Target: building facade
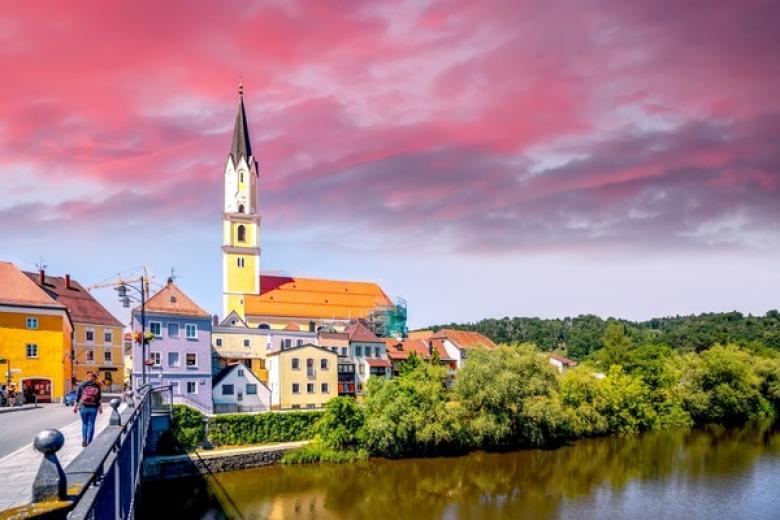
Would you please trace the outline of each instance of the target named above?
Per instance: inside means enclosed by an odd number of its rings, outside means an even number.
[[[225,367],[214,377],[212,392],[214,408],[215,413],[264,412],[271,410],[271,392],[264,382],[260,381],[246,365],[240,362]]]
[[[172,386],[174,401],[196,407],[207,413],[212,413],[212,372],[211,339],[212,323],[211,316],[188,297],[169,278],[167,284],[146,302],[146,332],[152,333],[154,337],[147,346],[145,358],[140,344],[133,345],[133,380],[136,388],[143,384],[142,377],[144,365],[146,366],[147,381],[154,386]],[[133,331],[141,331],[140,307],[133,310]]]
[[[392,374],[392,366],[387,357],[385,340],[378,337],[362,323],[358,322],[349,326],[345,332],[349,337],[350,357],[355,363],[356,373],[356,393],[361,394],[369,378],[374,377],[390,378]]]
[[[22,400],[44,402],[61,402],[65,394],[73,388],[72,351],[74,328],[66,307],[52,298],[13,264],[0,261],[0,351],[0,376],[3,386],[10,386]]]
[[[469,351],[477,349],[493,350],[497,347],[494,342],[480,333],[468,331],[449,329],[442,329],[437,332],[430,335],[429,340],[435,345],[441,345],[447,353],[449,359],[454,360],[454,369],[458,369],[462,368],[468,356]]]
[[[249,328],[246,323],[233,311],[218,325],[212,329],[212,349],[213,355],[212,372],[216,373],[227,367],[240,362],[265,384],[268,384],[268,374],[266,364],[266,356],[271,350],[271,339],[268,331],[254,328]]]
[[[310,344],[304,345],[274,352],[268,355],[268,365],[272,408],[284,410],[291,409],[313,409],[322,408],[329,400],[338,395],[338,357],[334,351]]]
[[[66,307],[74,326],[73,357],[73,378],[72,383],[76,385],[87,378],[89,372],[95,372],[105,392],[120,392],[124,382],[124,365],[122,345],[123,324],[117,319],[80,284],[68,275],[61,277],[48,275],[42,270],[37,273],[24,273],[53,299]]]

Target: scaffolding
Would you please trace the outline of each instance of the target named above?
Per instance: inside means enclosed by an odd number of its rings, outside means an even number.
[[[380,337],[389,338],[405,338],[408,332],[407,325],[407,303],[405,299],[396,296],[391,303],[377,306],[365,319],[365,325],[375,334]]]

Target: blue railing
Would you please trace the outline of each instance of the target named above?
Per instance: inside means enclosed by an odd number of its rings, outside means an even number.
[[[170,410],[170,396],[146,386],[139,389],[135,397],[130,391],[126,397],[127,408],[119,412],[120,399],[113,399],[110,404],[113,409],[108,426],[63,470],[55,454],[64,444],[64,436],[58,430],[45,430],[36,436],[34,445],[44,456],[33,486],[33,501],[30,505],[17,508],[6,512],[21,518],[35,517],[81,519],[124,519],[133,518],[135,496],[140,480],[145,447],[152,414],[155,410],[165,412]]]

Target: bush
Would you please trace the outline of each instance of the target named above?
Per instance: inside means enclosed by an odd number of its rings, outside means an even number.
[[[306,446],[286,452],[281,460],[282,464],[296,464],[317,463],[321,462],[328,463],[345,463],[368,459],[368,452],[363,449],[338,450],[329,448],[316,441]]]
[[[341,450],[356,446],[358,442],[358,437],[363,427],[364,419],[363,411],[353,397],[340,396],[329,401],[322,415],[314,426],[314,431],[323,446],[333,450]]]
[[[316,421],[322,416],[322,412],[273,412],[251,415],[230,414],[213,417],[209,423],[209,441],[216,446],[227,445],[242,445],[275,442],[287,442],[311,439],[314,435],[313,427]]]
[[[172,413],[172,425],[171,434],[173,442],[180,451],[189,451],[200,445],[205,440],[205,431],[204,416],[198,411],[190,407],[183,405],[174,405]]]

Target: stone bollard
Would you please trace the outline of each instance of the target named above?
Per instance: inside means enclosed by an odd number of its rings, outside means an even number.
[[[127,405],[129,408],[133,408],[135,406],[135,402],[133,397],[135,393],[131,390],[127,390],[125,394],[125,401]]]
[[[111,416],[109,421],[109,425],[114,426],[121,426],[121,417],[118,411],[118,408],[120,404],[120,400],[117,398],[112,398],[109,403],[112,409]]]
[[[38,433],[34,440],[34,448],[44,455],[33,483],[32,490],[32,503],[62,500],[66,499],[66,479],[64,471],[55,453],[61,449],[65,441],[64,435],[56,429],[47,429]]]

